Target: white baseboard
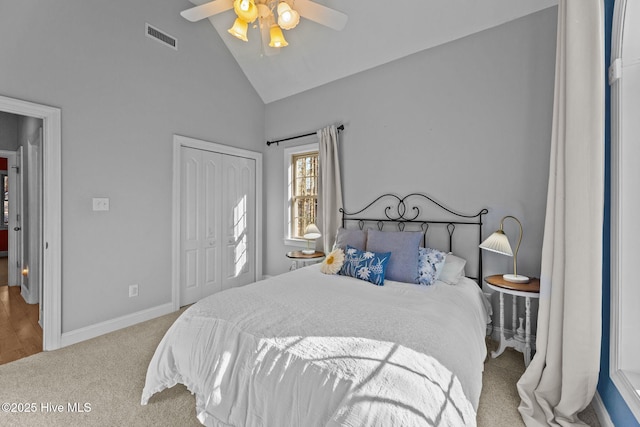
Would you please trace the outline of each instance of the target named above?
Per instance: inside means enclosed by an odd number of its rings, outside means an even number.
[[[168,303],[162,305],[106,321],[93,325],[77,329],[73,331],[62,333],[60,347],[64,347],[70,345],[90,339],[111,332],[130,326],[168,314],[174,311],[172,303]]]
[[[21,295],[27,304],[35,304],[39,303],[39,299],[35,296],[33,294],[26,286],[20,284],[21,288]]]
[[[600,423],[601,427],[615,427],[601,398],[598,392],[596,392],[594,397],[592,401],[592,405]]]

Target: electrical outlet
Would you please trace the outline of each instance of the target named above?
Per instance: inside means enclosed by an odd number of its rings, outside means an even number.
[[[94,198],[92,199],[93,207],[93,211],[109,211],[109,198]]]
[[[138,296],[138,284],[131,284],[133,285],[129,285],[129,298]]]

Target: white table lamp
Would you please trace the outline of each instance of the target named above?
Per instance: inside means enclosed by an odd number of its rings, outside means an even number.
[[[308,225],[305,229],[304,233],[303,238],[307,240],[307,249],[302,250],[302,254],[311,254],[315,253],[315,249],[310,249],[310,241],[315,240],[321,237],[320,231],[316,225],[312,223]]]
[[[518,219],[509,215],[502,218],[500,222],[500,228],[492,234],[478,246],[481,248],[493,252],[513,257],[513,274],[503,274],[503,280],[514,283],[527,283],[530,281],[529,277],[517,274],[517,255],[522,238],[523,232],[522,225]],[[512,252],[511,246],[507,237],[503,230],[503,223],[506,218],[511,218],[517,222],[519,226],[519,237],[515,252]]]

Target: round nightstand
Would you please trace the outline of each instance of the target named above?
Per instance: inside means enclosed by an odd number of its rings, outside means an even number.
[[[531,330],[530,319],[531,316],[530,303],[531,298],[539,298],[540,283],[538,278],[531,278],[530,283],[515,283],[509,282],[503,279],[502,275],[494,275],[483,278],[484,280],[491,289],[500,293],[500,340],[498,349],[490,354],[495,358],[502,354],[507,347],[511,347],[523,353],[524,357],[525,366],[529,365],[531,358],[531,351],[530,334]],[[505,337],[504,326],[504,294],[511,294],[512,302],[512,325],[513,335],[510,339]],[[517,297],[525,297],[525,313],[526,319],[524,329],[522,323],[524,319],[520,318],[520,324],[516,330],[517,307],[516,306]]]
[[[300,262],[303,266],[310,262],[319,262],[325,257],[325,253],[321,251],[316,251],[311,254],[306,254],[299,250],[296,251],[291,251],[286,253],[287,257],[294,260],[291,270],[299,268],[298,262],[299,264]]]

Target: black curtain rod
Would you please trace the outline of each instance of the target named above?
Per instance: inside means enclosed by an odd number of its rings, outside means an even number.
[[[317,132],[312,132],[310,133],[304,134],[290,137],[272,141],[267,141],[266,144],[268,146],[275,143],[275,144],[279,145],[279,142],[288,141],[288,140],[297,139],[309,136],[316,135]],[[337,127],[338,132],[344,130],[344,125],[342,124]]]

